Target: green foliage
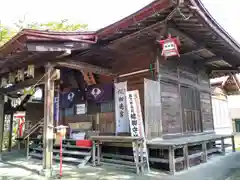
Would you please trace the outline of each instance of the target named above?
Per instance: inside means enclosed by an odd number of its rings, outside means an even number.
[[[87,29],[87,24],[70,24],[68,20],[66,19],[64,20],[59,21],[61,22],[56,22],[54,21],[43,24],[37,25],[37,26],[38,27],[42,27],[40,28],[56,31],[77,31],[83,29]],[[35,26],[36,26],[36,24],[34,24]]]
[[[13,37],[16,33],[16,31],[11,30],[11,29],[4,26],[0,24],[0,46],[1,46]]]
[[[8,41],[15,35],[20,31],[23,29],[37,29],[41,30],[60,31],[70,32],[73,31],[86,30],[87,28],[87,24],[72,24],[66,19],[59,21],[53,21],[46,23],[39,23],[35,22],[31,23],[26,23],[26,21],[24,20],[17,20],[19,21],[14,24],[16,26],[12,28],[9,28],[1,24],[0,25],[0,46],[1,46]]]

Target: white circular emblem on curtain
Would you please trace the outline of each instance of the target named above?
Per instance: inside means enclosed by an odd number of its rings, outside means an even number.
[[[98,88],[93,88],[91,92],[91,93],[94,97],[95,98],[101,94],[101,90]]]
[[[15,108],[21,104],[21,99],[19,98],[15,98],[11,100],[11,106]]]
[[[69,101],[73,101],[75,94],[72,92],[71,91],[68,95],[68,99]]]

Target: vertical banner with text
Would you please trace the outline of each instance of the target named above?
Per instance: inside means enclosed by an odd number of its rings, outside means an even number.
[[[59,101],[60,100],[59,95],[55,97],[54,98],[54,120],[56,121],[56,125],[58,126],[59,120],[60,107],[58,106],[60,106]]]
[[[114,84],[115,98],[115,109],[116,127],[116,134],[118,133],[129,132],[129,123],[127,111],[126,100],[127,85],[127,81],[123,82],[117,83]]]
[[[148,171],[150,171],[148,156],[148,152],[146,142],[145,134],[144,129],[143,120],[140,102],[139,91],[137,90],[133,90],[135,91],[127,91],[126,100],[127,104],[128,116],[130,124],[130,126],[131,136],[136,137],[140,137],[144,138],[143,151],[144,161],[146,161]],[[136,148],[133,143],[133,148],[134,158],[136,162]]]

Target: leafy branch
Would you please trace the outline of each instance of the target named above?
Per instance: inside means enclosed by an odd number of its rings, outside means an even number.
[[[66,19],[59,21],[52,21],[45,23],[31,22],[33,23],[26,23],[25,18],[22,20],[18,20],[14,25],[16,26],[12,28],[9,28],[0,23],[0,46],[1,46],[8,41],[15,35],[20,31],[23,29],[37,29],[42,30],[59,31],[70,32],[86,30],[88,26],[87,24],[73,24],[71,23]]]

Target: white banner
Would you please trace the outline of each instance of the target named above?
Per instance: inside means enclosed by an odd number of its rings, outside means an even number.
[[[142,137],[144,138],[143,151],[144,159],[147,163],[148,172],[150,169],[149,167],[148,154],[146,142],[144,128],[142,114],[140,102],[139,91],[137,90],[133,90],[135,91],[127,91],[127,96],[126,100],[127,104],[128,115],[130,123],[131,136],[136,137]],[[133,148],[134,158],[136,158],[136,148],[133,143]],[[135,160],[136,162],[136,159]]]
[[[127,81],[123,82],[117,83],[114,84],[115,94],[115,109],[116,127],[116,133],[127,132],[129,132],[129,123],[127,111],[126,102],[127,83]]]
[[[76,104],[76,114],[79,115],[86,114],[86,105],[84,104]]]
[[[54,97],[54,119],[57,123],[58,126],[59,118],[59,112],[60,114],[59,110],[60,112],[60,107],[58,106],[60,106],[59,102],[60,104],[59,99],[60,99],[58,95],[57,97]]]

